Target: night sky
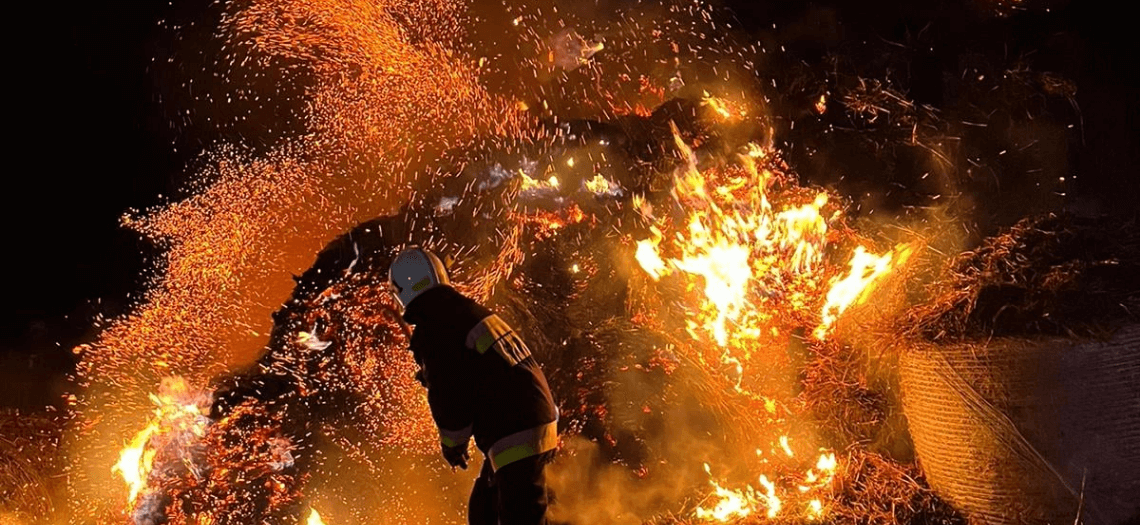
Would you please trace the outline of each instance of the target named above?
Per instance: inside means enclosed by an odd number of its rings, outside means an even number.
[[[10,155],[4,212],[7,290],[0,339],[0,406],[34,409],[56,401],[67,385],[63,378],[71,362],[70,348],[95,336],[95,316],[124,313],[154,250],[117,224],[129,208],[145,209],[176,193],[192,160],[215,140],[254,142],[270,140],[180,117],[186,95],[178,80],[180,68],[194,65],[166,60],[186,51],[174,28],[186,35],[210,30],[218,13],[206,0],[183,0],[149,2],[36,2],[23,5],[9,20],[8,92]],[[1055,72],[1075,82],[1083,128],[1082,145],[1065,160],[1071,173],[1081,175],[1067,202],[1127,216],[1134,215],[1140,187],[1135,181],[1140,155],[1133,123],[1140,119],[1134,67],[1135,29],[1128,17],[1089,2],[1051,2],[1048,14],[1039,8],[1003,19],[981,16],[975,2],[770,2],[737,0],[730,3],[743,27],[752,32],[768,31],[776,22],[789,54],[810,63],[866,40],[902,41],[920,32],[937,43],[936,50],[916,61],[909,72],[910,96],[937,105],[944,99],[942,77],[956,74],[960,55],[968,49],[986,53],[1029,53],[1036,69]],[[994,199],[1018,200],[1018,194],[994,195]]]

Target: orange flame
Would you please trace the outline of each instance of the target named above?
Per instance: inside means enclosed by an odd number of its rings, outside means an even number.
[[[780,167],[773,147],[752,144],[740,155],[737,168],[698,171],[695,153],[673,128],[676,146],[687,162],[675,176],[672,196],[686,213],[683,220],[672,222],[654,216],[653,207],[640,198],[632,203],[651,224],[649,238],[637,241],[635,259],[650,278],[657,281],[671,275],[682,277],[696,304],[688,312],[688,332],[694,339],[714,341],[729,374],[735,373],[735,389],[741,393],[744,368],[755,346],[781,330],[781,322],[799,323],[803,319],[819,319],[813,335],[822,339],[829,334],[843,311],[866,300],[883,277],[906,261],[912,249],[904,244],[880,256],[859,245],[852,252],[846,269],[830,264],[825,256],[838,236],[832,230],[840,212],[827,210],[832,199],[826,192],[807,193],[794,187],[770,194],[771,187],[791,187],[765,166]],[[834,452],[823,451],[815,462],[798,467],[799,475],[790,474],[786,468],[758,475],[757,484],[734,489],[711,477],[712,493],[693,513],[697,519],[718,522],[730,522],[761,513],[772,519],[795,508],[795,519],[822,520],[827,509],[821,491],[832,483],[838,465]],[[783,464],[801,462],[786,434],[771,443],[771,449]],[[776,406],[764,395],[766,411],[774,414]],[[720,112],[724,108],[711,98],[704,102]]]
[[[892,251],[880,256],[868,252],[861,246],[856,248],[849,263],[850,271],[846,277],[833,279],[821,315],[821,322],[812,334],[818,339],[822,339],[827,335],[838,318],[847,308],[854,304],[860,304],[865,301],[879,279],[892,269],[902,265],[908,260],[912,252],[912,246],[898,246]]]
[[[209,422],[206,415],[209,405],[209,396],[202,392],[191,389],[184,379],[177,377],[163,379],[158,395],[152,394],[148,396],[155,407],[152,418],[144,428],[136,434],[120,452],[119,460],[111,469],[121,475],[129,490],[128,505],[133,507],[141,493],[145,490],[164,436],[188,436],[200,438],[204,435]]]
[[[786,490],[776,481],[763,474],[758,477],[759,489],[749,485],[737,490],[727,488],[711,478],[710,483],[713,487],[712,504],[707,506],[701,505],[694,510],[695,518],[707,521],[725,523],[732,522],[763,510],[768,518],[777,518],[785,508],[785,500],[804,504],[804,516],[810,520],[817,520],[824,517],[824,505],[820,497],[810,497],[828,487],[832,482],[838,465],[834,452],[822,452],[813,468],[807,470],[803,475],[804,482],[798,486],[799,497],[795,491]],[[786,436],[782,436],[780,441],[782,447],[788,443]],[[711,475],[711,470],[708,464],[704,464],[705,470]],[[804,502],[804,498],[811,498]]]
[[[112,472],[119,472],[128,486],[130,493],[128,499],[129,504],[133,505],[146,484],[146,480],[153,466],[153,461],[157,451],[146,448],[152,436],[161,429],[156,421],[152,421],[130,441],[128,445],[121,450],[119,460],[112,468]]]

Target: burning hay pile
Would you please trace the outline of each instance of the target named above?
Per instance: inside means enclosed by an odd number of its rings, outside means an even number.
[[[904,351],[901,362],[903,400],[919,459],[934,488],[979,523],[1055,523],[1061,521],[1114,524],[1140,516],[1135,496],[1140,490],[1140,354],[1135,312],[1140,295],[1140,239],[1134,225],[1062,216],[1048,216],[1024,221],[956,261],[928,304],[917,308],[911,314],[913,347]]]
[[[900,245],[881,254],[843,225],[842,203],[820,190],[801,187],[758,128],[714,98],[666,103],[650,118],[631,117],[607,124],[585,121],[552,127],[532,142],[509,142],[448,157],[418,180],[411,200],[400,212],[361,224],[324,249],[275,318],[269,348],[252,369],[220,382],[211,407],[181,399],[195,390],[170,384],[158,397],[155,423],[137,436],[119,468],[133,478],[131,501],[135,523],[184,523],[207,516],[217,524],[297,519],[306,513],[308,486],[335,486],[324,474],[331,449],[354,469],[365,469],[381,480],[401,479],[392,465],[433,454],[432,435],[406,346],[406,333],[384,283],[388,261],[401,247],[417,243],[454,258],[457,286],[492,305],[529,337],[559,402],[566,450],[553,471],[557,517],[574,523],[666,520],[737,521],[753,519],[904,523],[945,515],[911,467],[897,464],[844,439],[823,439],[798,398],[797,370],[819,355],[796,354],[805,344],[821,347],[848,306],[867,300],[877,281],[906,260],[912,248]],[[336,514],[337,523],[367,522],[378,497],[384,506],[406,505],[396,484],[367,503]]]

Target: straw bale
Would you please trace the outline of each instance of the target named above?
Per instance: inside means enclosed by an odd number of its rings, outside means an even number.
[[[1079,518],[1084,523],[1115,524],[1140,514],[1140,400],[1140,324],[1121,330],[1108,341],[1065,338],[997,338],[982,344],[924,345],[904,354],[901,361],[903,402],[920,463],[934,489],[980,524],[1069,523]]]

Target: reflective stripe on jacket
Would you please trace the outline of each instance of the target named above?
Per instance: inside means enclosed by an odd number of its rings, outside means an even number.
[[[469,331],[466,340],[466,346],[482,355],[488,350],[492,348],[506,361],[508,365],[513,367],[531,355],[529,350],[523,341],[518,337],[507,323],[496,315],[492,314],[479,322]]]
[[[555,421],[509,435],[501,439],[491,446],[487,454],[494,470],[498,470],[504,466],[516,461],[552,450],[557,447],[558,440],[557,421]]]

